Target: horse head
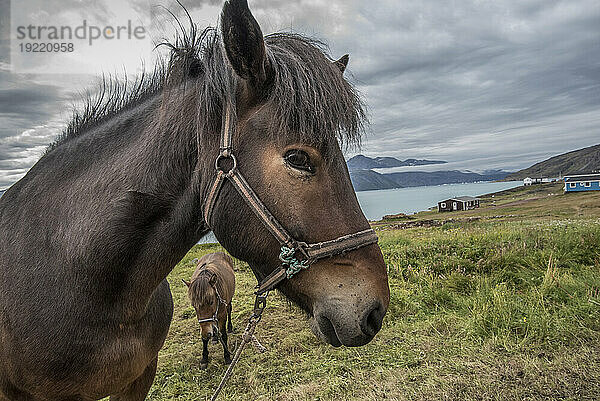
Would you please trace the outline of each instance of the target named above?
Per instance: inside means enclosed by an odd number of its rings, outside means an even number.
[[[234,111],[223,120],[234,125],[231,141],[236,157],[236,168],[244,177],[265,206],[294,239],[302,243],[323,242],[370,229],[368,222],[361,210],[352,186],[342,151],[343,145],[359,140],[364,114],[359,96],[343,75],[348,61],[347,55],[336,61],[328,58],[318,43],[293,34],[277,34],[264,37],[245,0],[228,0],[224,6],[221,19],[221,31],[224,54],[231,71],[230,78],[234,83],[230,102]],[[380,329],[389,303],[389,291],[386,266],[380,249],[376,242],[313,262],[309,269],[303,269],[291,279],[280,282],[278,289],[307,313],[316,336],[335,346],[359,346],[368,343]],[[281,265],[281,245],[257,215],[232,186],[225,183],[211,212],[211,227],[222,245],[232,254],[248,263],[259,280],[263,280]],[[208,169],[209,181],[214,182],[214,169]],[[205,148],[217,153],[218,149],[207,144]]]

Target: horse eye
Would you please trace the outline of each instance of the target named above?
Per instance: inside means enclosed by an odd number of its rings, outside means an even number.
[[[285,153],[284,158],[287,164],[293,168],[311,173],[315,172],[314,166],[312,166],[309,155],[305,151],[294,149],[295,150],[290,150]]]

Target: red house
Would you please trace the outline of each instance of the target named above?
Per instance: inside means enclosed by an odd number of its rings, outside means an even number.
[[[438,212],[442,212],[457,211],[474,209],[479,207],[479,199],[475,197],[467,196],[462,196],[438,202]]]

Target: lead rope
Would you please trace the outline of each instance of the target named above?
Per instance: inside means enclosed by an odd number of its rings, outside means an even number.
[[[255,335],[252,335],[252,343],[256,350],[260,353],[265,353],[267,350],[267,348],[262,345]]]
[[[242,342],[236,350],[236,352],[219,385],[213,394],[210,400],[215,401],[231,376],[234,368],[241,356],[243,350],[247,344],[253,341],[255,329],[262,317],[262,314],[266,306],[266,299],[269,293],[267,292],[256,296],[254,310],[250,317],[242,338]]]

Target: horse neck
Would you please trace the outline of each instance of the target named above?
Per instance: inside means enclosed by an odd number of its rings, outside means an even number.
[[[131,236],[131,229],[137,238],[130,241],[125,251],[130,253],[127,259],[119,248],[108,252],[109,256],[128,262],[106,264],[104,268],[127,278],[127,285],[115,293],[123,307],[133,318],[143,313],[155,290],[186,253],[208,230],[202,219],[203,179],[202,172],[209,170],[204,164],[212,164],[207,158],[198,156],[195,103],[190,90],[180,96],[178,102],[174,102],[172,96],[158,95],[133,113],[132,120],[145,122],[128,129],[135,136],[110,150],[110,144],[104,151],[112,156],[107,158],[104,174],[115,174],[111,179],[120,188],[112,193],[122,199],[121,213],[115,217],[114,226],[130,225],[128,232],[120,233],[108,224],[113,236]],[[193,119],[183,117],[192,113]],[[107,275],[105,270],[98,275]]]
[[[218,132],[204,134],[198,151],[199,142],[196,122],[198,106],[188,90],[189,96],[182,95],[175,106],[167,99],[161,99],[162,105],[156,111],[155,118],[157,128],[144,139],[146,153],[140,156],[140,160],[151,160],[142,170],[149,172],[146,182],[148,191],[159,198],[166,197],[169,211],[168,216],[164,219],[169,224],[160,224],[159,229],[151,235],[148,242],[152,243],[158,240],[163,246],[146,248],[132,271],[134,283],[141,283],[132,293],[135,300],[147,298],[194,244],[209,231],[202,217],[203,201],[212,181],[214,173],[214,161],[218,147]],[[148,271],[148,266],[152,266],[152,272]],[[182,116],[194,116],[189,118]]]

